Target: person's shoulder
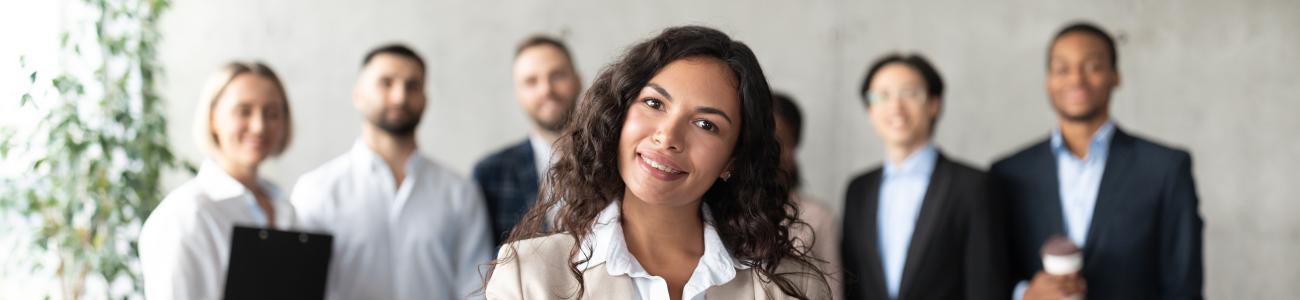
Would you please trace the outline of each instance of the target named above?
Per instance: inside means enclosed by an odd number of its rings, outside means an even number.
[[[209,215],[213,212],[214,201],[207,194],[197,179],[192,179],[173,190],[150,212],[141,229],[141,239],[146,240],[153,236],[166,232],[172,232],[182,237],[186,236],[185,232],[197,227],[199,223],[210,219]]]
[[[350,153],[344,153],[343,155],[333,158],[321,165],[301,175],[295,185],[295,190],[301,188],[318,188],[322,186],[331,186],[340,181],[350,179],[354,166],[353,162],[350,158]]]
[[[577,282],[570,271],[572,260],[570,252],[576,244],[574,238],[565,232],[511,242],[503,245],[500,249],[485,290],[490,299],[544,298],[560,298],[552,294],[558,291],[568,291],[577,288]],[[592,288],[588,287],[589,295]]]
[[[524,282],[532,282],[554,280],[567,280],[569,276],[569,265],[572,261],[571,252],[576,243],[574,238],[566,233],[558,233],[549,235],[511,242],[504,245],[500,248],[498,255],[498,270],[508,270],[517,274],[505,276],[518,278]]]
[[[572,235],[565,233],[557,233],[544,236],[521,240],[509,243],[501,248],[501,254],[511,254],[515,257],[526,257],[525,261],[534,261],[532,262],[557,260],[560,261],[568,261],[572,247],[576,244],[575,240]]]
[[[168,193],[155,209],[151,212],[151,216],[156,215],[177,215],[192,216],[207,211],[214,203],[213,199],[210,197],[197,179],[192,179]]]
[[[477,190],[477,186],[468,178],[458,173],[439,161],[427,156],[422,156],[422,160],[424,165],[422,171],[426,179],[433,182],[426,182],[431,185],[456,189],[457,190],[471,188]]]
[[[850,190],[851,189],[867,183],[874,178],[878,178],[882,176],[883,172],[883,165],[876,165],[865,171],[862,171],[853,176],[849,183]]]
[[[531,145],[528,139],[523,139],[522,141],[514,143],[502,148],[498,149],[479,160],[473,167],[473,173],[475,177],[480,176],[479,174],[512,167],[520,163],[521,160],[532,157]]]
[[[1052,139],[1049,135],[1047,138],[1041,138],[1033,140],[1030,143],[1022,145],[1013,152],[995,159],[990,169],[1001,169],[1001,166],[1017,165],[1026,164],[1026,162],[1031,161],[1041,155],[1046,151],[1050,154],[1050,148],[1052,148]]]
[[[811,264],[787,258],[781,261],[776,270],[776,275],[786,280],[791,284],[793,288],[797,289],[808,299],[829,299],[831,294],[830,286],[827,282],[827,276],[815,266]],[[771,296],[779,296],[774,299],[789,299],[788,295],[783,292],[775,281],[766,278],[758,272],[753,272],[756,280],[754,282],[759,284]]]
[[[977,168],[965,161],[953,157],[945,156],[944,159],[939,163],[943,164],[947,164],[950,171],[957,177],[961,179],[984,180],[987,176],[986,172]]]
[[[1140,161],[1158,161],[1169,164],[1177,164],[1190,159],[1190,153],[1185,150],[1164,144],[1142,136],[1126,132],[1132,142],[1132,146],[1134,153],[1138,156]]]

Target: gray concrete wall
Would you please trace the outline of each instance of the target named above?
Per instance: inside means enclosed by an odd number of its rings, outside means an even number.
[[[1123,128],[1191,151],[1206,224],[1206,278],[1210,297],[1238,299],[1289,298],[1300,293],[1300,262],[1278,263],[1269,259],[1300,259],[1299,183],[1288,171],[1300,168],[1300,88],[1300,2],[1290,1],[747,1],[507,1],[177,0],[163,23],[162,61],[167,69],[164,86],[176,148],[189,160],[201,159],[188,133],[193,104],[206,77],[226,60],[256,58],[270,63],[286,81],[296,120],[296,140],[284,157],[265,167],[266,176],[288,188],[300,174],[347,150],[359,132],[360,119],[348,100],[363,54],[371,47],[394,40],[408,43],[423,53],[431,66],[428,85],[431,101],[419,134],[422,150],[463,174],[484,154],[524,137],[527,123],[512,97],[509,74],[513,44],[531,32],[562,34],[569,42],[586,83],[625,47],[670,25],[699,24],[714,26],[751,45],[762,63],[773,87],[794,95],[807,113],[806,141],[799,155],[810,193],[839,209],[847,179],[881,161],[882,151],[854,94],[868,62],[893,50],[919,51],[932,58],[950,86],[936,141],[948,154],[980,166],[1045,135],[1054,121],[1044,90],[1044,50],[1052,33],[1068,20],[1093,19],[1118,35],[1122,86],[1114,96],[1113,113]],[[179,173],[169,179],[173,185],[188,178]]]

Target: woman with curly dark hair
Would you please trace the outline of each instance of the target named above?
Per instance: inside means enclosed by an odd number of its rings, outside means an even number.
[[[779,148],[775,138],[771,95],[763,73],[751,49],[716,30],[698,26],[670,27],[654,38],[637,44],[600,73],[556,144],[557,161],[548,172],[541,198],[512,232],[493,267],[485,289],[489,299],[542,299],[565,298],[602,299],[826,299],[829,293],[824,274],[814,266],[806,251],[792,242],[790,226],[801,224],[779,167]]]

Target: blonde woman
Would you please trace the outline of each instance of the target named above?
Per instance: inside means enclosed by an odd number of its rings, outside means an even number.
[[[150,299],[215,299],[220,297],[224,289],[232,229],[236,225],[283,229],[293,226],[294,211],[277,187],[259,177],[258,170],[263,161],[283,152],[289,141],[292,123],[285,90],[279,79],[270,68],[260,63],[235,63],[228,64],[210,80],[196,109],[194,138],[207,156],[196,177],[171,192],[152,213],[143,226],[140,241],[140,250],[146,296]]]

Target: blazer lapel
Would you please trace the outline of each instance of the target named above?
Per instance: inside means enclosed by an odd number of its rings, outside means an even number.
[[[867,278],[860,278],[870,291],[877,291],[875,299],[888,299],[888,294],[885,287],[883,264],[879,249],[878,218],[878,207],[880,195],[880,187],[883,177],[883,168],[872,172],[864,196],[861,215],[866,222],[862,223],[864,236],[860,237],[865,243],[866,254],[862,256],[869,273]]]
[[[525,202],[522,204],[525,211],[530,208],[537,198],[537,194],[540,185],[539,181],[539,177],[536,170],[536,162],[530,140],[526,139],[520,147],[520,151],[517,151],[517,159],[519,163],[515,169],[515,173],[513,175],[522,188],[517,192],[526,194],[521,195]],[[526,193],[532,193],[531,195]]]
[[[940,153],[936,159],[932,174],[924,196],[920,212],[918,216],[907,252],[904,269],[899,289],[899,299],[906,299],[917,278],[925,253],[933,235],[942,221],[942,211],[947,201],[951,179],[946,158]]]
[[[1092,262],[1091,257],[1098,245],[1105,242],[1106,231],[1105,227],[1119,211],[1123,193],[1126,183],[1130,182],[1130,169],[1134,162],[1134,157],[1131,145],[1131,137],[1116,127],[1109,148],[1095,205],[1084,248],[1084,258],[1085,266]]]
[[[610,276],[604,264],[590,268],[584,271],[585,290],[583,299],[635,299],[634,296],[635,287],[631,278],[626,276],[620,276],[618,277]]]
[[[1026,225],[1033,226],[1042,226],[1047,229],[1047,235],[1056,234],[1066,235],[1066,225],[1061,204],[1060,189],[1060,182],[1056,156],[1051,147],[1050,139],[1041,143],[1038,150],[1041,161],[1037,166],[1036,173],[1039,181],[1035,184],[1040,195],[1031,199],[1038,199],[1051,200],[1040,203],[1029,203],[1029,207],[1038,207],[1042,210],[1031,213],[1042,216],[1043,223]],[[1045,241],[1048,236],[1043,236],[1038,241],[1038,245]],[[1036,256],[1040,254],[1035,250],[1031,253]]]

